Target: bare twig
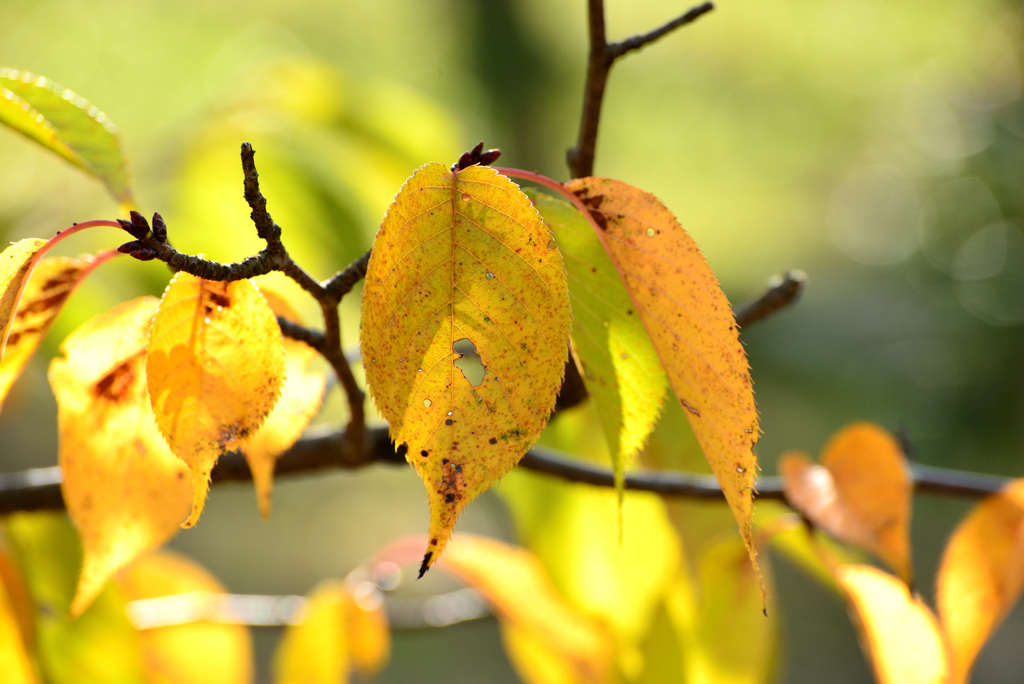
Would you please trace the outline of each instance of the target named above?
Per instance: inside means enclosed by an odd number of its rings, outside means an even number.
[[[330,296],[339,300],[351,291],[356,284],[365,277],[368,265],[373,250],[368,251],[342,271],[337,274],[326,283],[325,288]]]
[[[588,20],[590,48],[583,106],[577,143],[567,151],[567,160],[571,175],[577,178],[592,175],[601,110],[609,72],[617,59],[654,41],[670,32],[690,23],[714,9],[713,3],[707,2],[693,8],[674,20],[648,33],[635,36],[618,43],[608,44],[606,37],[603,0],[588,0]]]
[[[772,315],[780,310],[796,303],[806,286],[806,276],[802,271],[792,270],[780,276],[776,276],[769,282],[767,291],[759,298],[734,310],[735,319],[738,325],[743,328]]]

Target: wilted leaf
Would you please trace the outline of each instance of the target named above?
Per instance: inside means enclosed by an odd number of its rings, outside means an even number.
[[[68,612],[75,588],[81,556],[78,535],[62,513],[20,513],[7,517],[4,529],[12,553],[25,579],[36,616],[36,651],[43,680],[49,684],[80,684],[84,682],[102,682],[106,684],[142,684],[146,681],[138,633],[127,619],[124,597],[113,586],[108,586],[82,615],[74,619],[69,617]]]
[[[472,535],[460,535],[459,543],[447,552],[438,566],[476,589],[485,597],[501,624],[509,657],[527,682],[576,682],[592,684],[612,680],[614,644],[606,630],[568,603],[553,586],[542,565],[531,552],[488,538]],[[406,538],[390,544],[377,554],[376,559],[402,565],[415,561],[420,538]]]
[[[83,98],[44,77],[8,68],[0,68],[0,121],[85,170],[103,182],[114,197],[126,207],[133,204],[128,175],[127,165],[116,128],[106,116]]]
[[[8,574],[0,571],[0,671],[3,675],[5,684],[37,684],[39,680],[34,670],[28,650],[28,638],[19,604],[18,597],[12,595],[8,581]],[[0,549],[0,569],[12,570],[11,562]]]
[[[275,655],[275,684],[342,684],[349,681],[349,672],[356,671],[367,677],[374,675],[386,662],[389,650],[389,632],[379,593],[368,594],[359,601],[341,581],[326,581],[319,586],[310,594],[303,621],[287,629]]]
[[[43,340],[67,299],[80,282],[97,266],[116,252],[112,252],[99,257],[85,256],[74,259],[59,257],[40,261],[34,271],[34,276],[26,285],[9,331],[6,347],[0,361],[0,408],[11,387]]]
[[[30,275],[34,256],[47,244],[46,240],[31,238],[11,244],[0,255],[0,359],[2,359],[21,295],[23,289]]]
[[[1024,585],[1024,480],[1017,480],[998,493],[981,502],[959,526],[945,549],[937,579],[937,604],[942,626],[950,645],[955,675],[954,682],[966,682],[975,659],[988,638],[1018,600]]]
[[[849,565],[837,569],[836,578],[848,597],[853,617],[864,651],[868,655],[879,684],[946,684],[950,674],[947,654],[938,622],[930,609],[899,580],[885,572],[869,566]]]
[[[752,449],[760,434],[748,364],[731,308],[714,275],[694,241],[657,197],[620,181],[591,177],[569,181],[564,188],[577,196],[593,217],[600,240],[614,261],[680,403],[737,519],[749,556],[756,566],[756,554],[751,537],[752,499],[756,462]]]
[[[838,432],[825,447],[820,465],[814,465],[802,454],[786,454],[780,460],[780,471],[784,480],[787,500],[816,525],[838,539],[859,547],[875,555],[892,568],[909,585],[912,580],[909,535],[912,483],[900,446],[889,433],[871,423],[855,423]]]
[[[147,391],[144,354],[158,300],[150,297],[129,301],[85,323],[65,340],[61,348],[64,356],[51,362],[50,381],[57,400],[59,429],[59,462],[63,472],[62,491],[69,515],[82,536],[84,556],[80,581],[71,609],[72,616],[82,612],[116,572],[142,553],[158,547],[175,534],[189,512],[190,492],[187,467],[170,452],[154,422]]]
[[[275,461],[280,455],[298,440],[320,409],[326,385],[326,379],[323,373],[313,369],[312,364],[318,357],[318,353],[304,343],[285,337],[283,343],[286,356],[286,380],[279,400],[266,420],[253,437],[240,447],[250,468],[260,510],[264,519],[269,518]],[[274,314],[298,323],[303,321],[286,301],[274,293],[263,290],[264,294]]]
[[[182,526],[191,527],[199,519],[208,490],[210,473],[220,454],[239,445],[261,426],[279,398],[285,371],[282,337],[275,316],[258,288],[249,279],[225,283],[208,281],[180,272],[169,283],[154,321],[146,361],[146,372],[153,411],[160,429],[174,453],[191,467],[193,486],[192,513]]]
[[[397,444],[408,444],[407,457],[425,482],[431,506],[430,536],[421,570],[428,569],[446,545],[459,513],[469,502],[511,469],[534,443],[547,421],[564,373],[570,322],[565,270],[552,236],[527,198],[510,181],[490,168],[475,166],[454,173],[439,164],[427,164],[408,180],[388,211],[374,245],[363,291],[361,335],[363,360],[370,388]],[[455,343],[465,339],[475,347],[486,373],[475,386],[456,364]]]
[[[141,649],[147,665],[148,681],[154,684],[246,684],[252,680],[253,650],[249,629],[241,625],[204,621],[142,629],[139,634]],[[140,608],[146,600],[165,597],[226,593],[223,585],[206,570],[195,562],[174,553],[162,551],[139,558],[118,575],[117,583],[128,600],[136,603],[129,604],[132,615],[144,614]]]
[[[667,380],[659,359],[611,260],[585,218],[571,205],[541,194],[533,196],[534,202],[557,241],[565,262],[573,314],[572,350],[578,368],[599,416],[609,447],[618,487],[621,495],[624,465],[642,449],[658,418],[667,388]]]

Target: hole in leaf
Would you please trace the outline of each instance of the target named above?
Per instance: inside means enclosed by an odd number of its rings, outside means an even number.
[[[486,373],[486,370],[478,353],[472,342],[467,338],[463,338],[453,343],[453,351],[460,355],[454,362],[469,382],[474,386],[479,386],[482,382]]]

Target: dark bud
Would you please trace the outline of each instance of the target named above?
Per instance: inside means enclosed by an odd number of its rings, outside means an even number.
[[[159,241],[166,244],[167,238],[167,229],[164,221],[159,213],[154,213],[152,221],[152,228],[153,236]]]
[[[480,155],[479,164],[482,166],[488,166],[495,162],[500,157],[501,153],[500,149],[495,148],[485,151]]]
[[[473,164],[471,152],[467,152],[463,153],[458,161],[455,165],[454,170],[462,170]]]
[[[132,210],[130,216],[132,224],[138,229],[148,233],[150,229],[149,225],[145,217],[136,211]]]
[[[140,249],[144,248],[144,244],[137,240],[133,241],[127,242],[118,247],[117,251],[121,253],[130,254]]]
[[[132,210],[132,220],[116,219],[123,229],[134,237],[140,239],[144,239],[149,233],[149,227],[144,218],[136,212]],[[135,220],[138,215],[139,221]]]
[[[470,153],[474,159],[479,159],[480,155],[483,150],[483,145],[485,144],[481,140],[471,151]]]
[[[157,254],[156,250],[144,247],[135,251],[131,252],[131,256],[136,259],[142,261],[148,261],[156,258]]]

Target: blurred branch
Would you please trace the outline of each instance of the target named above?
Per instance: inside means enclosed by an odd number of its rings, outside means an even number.
[[[312,429],[278,459],[275,470],[275,477],[317,473],[324,470],[351,470],[379,463],[406,465],[404,446],[393,448],[387,428],[382,426],[365,430],[365,449],[353,450],[345,431],[333,429]],[[0,515],[19,511],[58,510],[65,506],[60,492],[60,469],[55,466],[0,475]],[[916,493],[979,498],[998,492],[1013,480],[1003,477],[914,464],[911,469]],[[725,500],[714,476],[676,471],[637,470],[625,476],[625,489],[650,492],[672,497]],[[520,468],[560,478],[571,482],[611,488],[615,485],[613,474],[609,469],[595,466],[568,455],[543,447],[534,447],[519,461]],[[234,451],[222,455],[212,474],[212,484],[252,481],[251,471],[241,453]],[[757,479],[757,498],[786,501],[781,478],[768,476]]]
[[[806,276],[802,271],[791,270],[780,276],[776,276],[769,282],[767,291],[759,298],[734,310],[734,315],[738,326],[743,329],[751,324],[769,317],[780,310],[796,303],[806,286]]]
[[[592,175],[601,110],[609,72],[617,59],[650,43],[677,29],[690,23],[714,9],[713,3],[707,2],[692,8],[679,17],[650,32],[632,37],[618,43],[608,43],[606,38],[604,8],[603,0],[588,0],[588,20],[590,48],[582,113],[577,143],[567,151],[567,160],[571,175],[576,178]]]

